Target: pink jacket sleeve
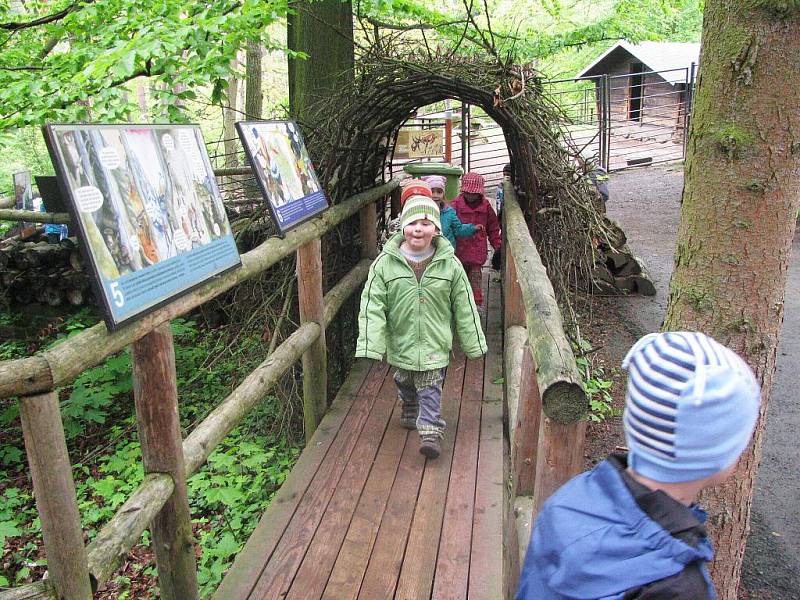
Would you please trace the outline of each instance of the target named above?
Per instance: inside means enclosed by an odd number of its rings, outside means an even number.
[[[487,206],[487,236],[492,247],[497,251],[502,246],[502,240],[500,232],[500,223],[494,210],[491,206]]]

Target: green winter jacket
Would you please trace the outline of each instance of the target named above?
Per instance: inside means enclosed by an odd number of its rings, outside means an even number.
[[[396,234],[386,244],[371,266],[361,298],[359,318],[359,333],[355,356],[382,360],[385,356],[388,363],[396,367],[413,371],[423,371],[443,368],[448,365],[453,336],[451,322],[455,325],[462,349],[468,358],[478,357],[488,350],[470,286],[462,265],[455,256],[452,246],[441,236],[434,238],[435,255],[419,282],[399,249],[404,235]]]

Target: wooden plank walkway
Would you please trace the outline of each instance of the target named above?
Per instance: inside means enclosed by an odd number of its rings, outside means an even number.
[[[334,600],[449,599],[497,600],[506,596],[508,551],[503,541],[509,520],[502,418],[502,365],[499,283],[487,284],[488,315],[483,318],[490,353],[484,358],[468,361],[459,352],[450,363],[444,385],[442,413],[448,425],[440,458],[428,462],[419,452],[418,435],[399,427],[400,408],[391,370],[386,364],[358,361],[323,421],[217,591],[216,600],[259,599]]]

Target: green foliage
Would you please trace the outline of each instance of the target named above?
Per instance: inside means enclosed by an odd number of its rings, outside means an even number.
[[[135,99],[125,84],[139,77],[147,77],[156,106],[150,118],[174,122],[186,120],[180,103],[195,98],[200,88],[211,87],[211,103],[218,103],[223,98],[227,77],[232,74],[231,60],[248,39],[260,39],[267,25],[285,16],[288,8],[286,0],[211,0],[169,0],[143,3],[136,0],[105,0],[101,2],[59,0],[46,3],[34,3],[23,11],[0,3],[0,20],[7,25],[0,32],[0,43],[3,47],[0,66],[0,131],[52,121],[64,122],[87,121],[121,122],[137,117]],[[62,8],[66,14],[32,26],[35,19],[58,13]],[[15,23],[26,24],[14,31],[8,29]]]
[[[203,550],[198,567],[198,577],[202,595],[209,595],[219,584],[223,574],[256,526],[261,514],[287,476],[299,454],[299,448],[284,441],[259,437],[247,439],[240,431],[234,431],[210,457],[205,468],[189,480],[190,502],[195,521],[202,523],[198,540]]]
[[[613,41],[623,39],[635,42],[646,40],[699,41],[702,22],[702,0],[609,0],[566,2],[559,0],[528,0],[516,1],[502,0],[490,3],[488,9],[490,17],[473,3],[473,23],[468,23],[463,4],[448,3],[432,5],[414,0],[374,0],[358,4],[359,17],[400,27],[422,24],[433,25],[439,36],[435,41],[447,47],[461,44],[465,39],[480,47],[487,38],[490,24],[497,53],[501,58],[511,54],[519,62],[541,61],[539,67],[548,77],[571,76],[577,68],[586,64]],[[589,50],[580,60],[576,60],[576,52],[588,46]],[[475,25],[483,29],[482,37]],[[432,36],[426,32],[429,43]]]
[[[261,514],[291,470],[301,448],[278,429],[265,431],[257,425],[262,420],[275,423],[282,401],[268,396],[241,427],[233,431],[211,455],[206,465],[188,481],[190,505],[197,539],[203,550],[198,563],[198,577],[204,597],[210,595],[257,524]],[[121,352],[82,374],[71,386],[60,391],[65,429],[72,456],[79,455],[73,469],[83,529],[92,537],[108,522],[144,478],[133,410],[129,352]],[[175,340],[176,364],[184,423],[201,419],[229,392],[233,384],[263,359],[263,346],[257,333],[237,339],[238,352],[221,359],[218,344],[228,345],[232,341],[218,331],[203,331],[194,320],[176,319],[170,324]],[[36,561],[41,545],[41,529],[32,495],[24,480],[27,476],[15,401],[0,411],[0,440],[18,438],[18,445],[0,443],[0,537],[4,559],[0,569],[0,586],[17,585],[43,575],[45,564]],[[85,311],[63,321],[50,331],[52,338],[41,343],[58,343],[94,324],[98,317]],[[115,579],[121,599],[130,596],[130,580],[126,575]],[[16,342],[20,348],[10,348],[7,341],[2,347],[16,356],[27,354],[25,342]],[[154,577],[153,566],[133,565],[134,572]],[[0,312],[0,325],[14,325],[18,318]],[[89,437],[92,441],[90,452],[78,450]],[[139,543],[150,544],[149,532],[145,531]]]
[[[620,416],[620,411],[613,406],[613,400],[611,393],[613,386],[613,381],[607,378],[604,367],[593,364],[591,357],[594,349],[586,339],[580,339],[577,351],[576,362],[580,370],[584,383],[584,388],[588,396],[590,411],[588,417],[590,421],[599,423],[610,417]]]

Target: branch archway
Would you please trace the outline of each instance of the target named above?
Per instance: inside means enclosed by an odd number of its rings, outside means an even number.
[[[510,63],[500,64],[475,57],[462,57],[446,53],[419,52],[403,53],[372,48],[368,55],[360,58],[353,84],[342,88],[338,93],[311,106],[302,124],[314,153],[315,162],[334,202],[381,182],[399,129],[420,107],[452,98],[481,108],[502,128],[515,173],[515,183],[533,236],[560,300],[568,307],[570,291],[590,281],[596,240],[604,236],[604,227],[594,202],[595,194],[576,167],[563,127],[566,118],[550,97],[543,93],[541,79],[533,69]]]

